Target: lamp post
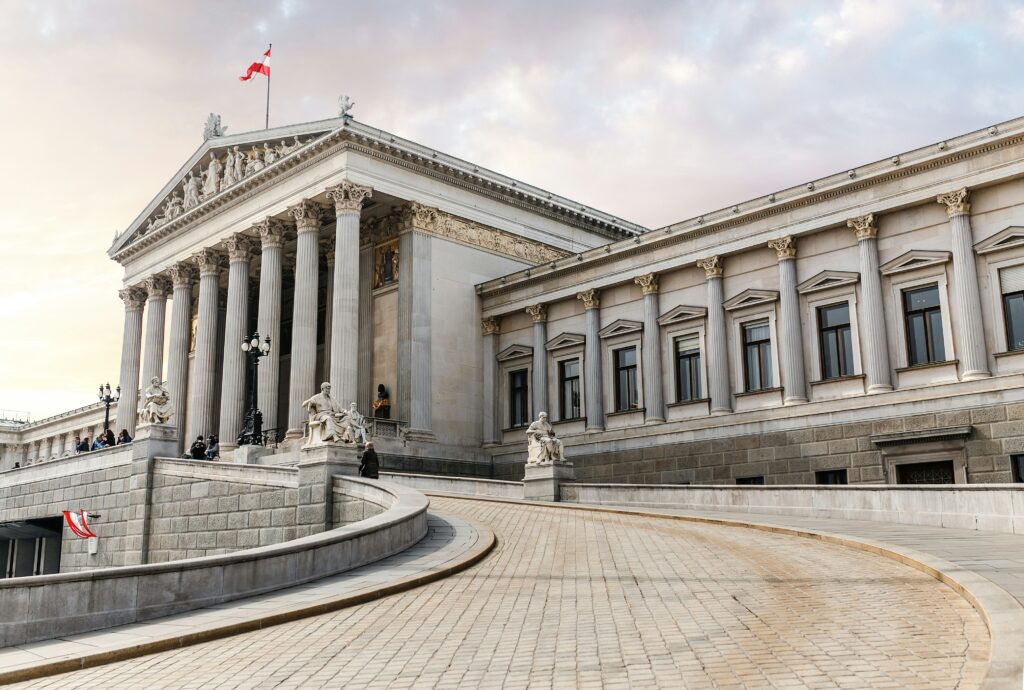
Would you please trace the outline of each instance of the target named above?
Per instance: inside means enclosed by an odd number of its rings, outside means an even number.
[[[111,387],[107,384],[99,386],[98,398],[105,406],[105,411],[103,427],[105,433],[109,428],[109,417],[110,407],[112,403],[118,401],[120,396],[120,386],[117,386],[116,393],[112,395]]]
[[[258,367],[260,358],[269,354],[271,347],[271,342],[269,336],[261,342],[258,332],[242,340],[241,349],[249,355],[251,377],[250,400],[249,410],[246,415],[243,429],[238,438],[238,445],[264,445],[264,438],[262,426],[263,420],[262,412],[257,408],[258,386]]]

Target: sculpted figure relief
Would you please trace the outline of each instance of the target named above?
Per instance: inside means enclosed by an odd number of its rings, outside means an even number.
[[[540,412],[537,421],[530,424],[526,431],[528,446],[528,457],[527,464],[549,463],[556,462],[564,462],[563,447],[562,441],[556,437],[554,429],[548,421],[548,416],[546,412]]]
[[[229,149],[226,154],[223,174],[221,182],[221,190],[225,189],[236,183],[238,181],[235,177],[235,157],[233,151]]]
[[[276,149],[269,146],[269,144],[265,142],[264,144],[263,157],[264,164],[268,166],[275,162],[278,158],[278,154]]]
[[[263,169],[264,165],[259,149],[253,146],[247,157],[245,164],[245,176],[251,175]]]
[[[139,412],[139,422],[143,424],[161,424],[169,421],[173,413],[169,392],[161,383],[158,377],[153,377],[150,385],[144,390],[141,408]]]
[[[240,151],[237,145],[233,147],[234,157],[234,167],[233,178],[235,183],[239,182],[243,179],[246,160],[245,154]]]
[[[210,152],[210,161],[205,172],[203,190],[203,196],[208,197],[217,194],[220,190],[220,186],[221,172],[223,167],[214,152]]]
[[[199,179],[195,176],[194,172],[190,172],[184,187],[184,194],[183,209],[188,210],[196,206],[200,203],[199,188]]]

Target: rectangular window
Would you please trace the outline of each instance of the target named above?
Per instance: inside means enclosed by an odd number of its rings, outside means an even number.
[[[624,411],[638,409],[637,366],[637,359],[636,346],[613,350],[613,359],[615,370],[615,411]]]
[[[834,470],[815,471],[815,483],[818,485],[844,485],[848,484],[848,471],[845,469],[838,469]]]
[[[1000,287],[1003,299],[1004,318],[1007,342],[1007,350],[1011,351],[1024,349],[1024,265],[1007,267],[999,271]]]
[[[510,372],[509,377],[510,409],[510,427],[513,428],[526,426],[529,422],[528,395],[528,370],[523,369]]]
[[[1024,455],[1014,455],[1010,456],[1012,476],[1012,481],[1016,483],[1024,483]]]
[[[580,418],[581,414],[580,383],[580,359],[571,359],[558,362],[558,370],[560,397],[560,419],[563,420]]]
[[[822,380],[853,375],[853,351],[850,319],[849,302],[837,304],[819,307],[817,311],[818,319],[821,360],[821,372]]]
[[[700,378],[701,360],[699,345],[699,339],[697,335],[675,338],[676,386],[676,401],[681,402],[702,399]]]
[[[909,365],[913,366],[946,361],[945,355],[939,290],[937,284],[924,287],[905,290],[903,294]]]
[[[754,391],[772,387],[770,330],[768,321],[751,324],[744,324],[743,329],[744,363],[746,378],[746,391]]]
[[[742,477],[736,478],[736,485],[765,485],[765,480],[764,476],[752,476],[750,477]]]

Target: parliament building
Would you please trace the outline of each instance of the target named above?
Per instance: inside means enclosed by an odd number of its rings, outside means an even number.
[[[646,228],[343,116],[334,119],[228,136],[212,122],[202,144],[108,249],[123,270],[124,329],[115,431],[135,428],[139,389],[156,376],[170,392],[181,452],[198,435],[220,437],[222,462],[233,462],[253,388],[274,448],[260,463],[295,463],[304,435],[304,402],[327,380],[335,397],[366,415],[385,469],[520,480],[526,458],[525,428],[546,410],[580,481],[665,484],[964,483],[1022,481],[1024,470],[1024,118],[995,125],[662,227]],[[0,426],[0,471],[72,455],[74,435],[95,436],[104,410],[94,405],[34,423]],[[271,343],[254,380],[242,341],[255,333]]]

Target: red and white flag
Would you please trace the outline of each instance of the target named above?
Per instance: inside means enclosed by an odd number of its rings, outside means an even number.
[[[269,47],[259,62],[254,62],[248,69],[246,75],[238,77],[242,81],[247,81],[253,78],[254,74],[263,74],[269,78],[270,74],[271,50]]]
[[[78,513],[70,511],[63,511],[66,522],[73,533],[80,538],[94,538],[97,536],[91,529],[88,524],[88,519],[89,513],[83,509]]]

